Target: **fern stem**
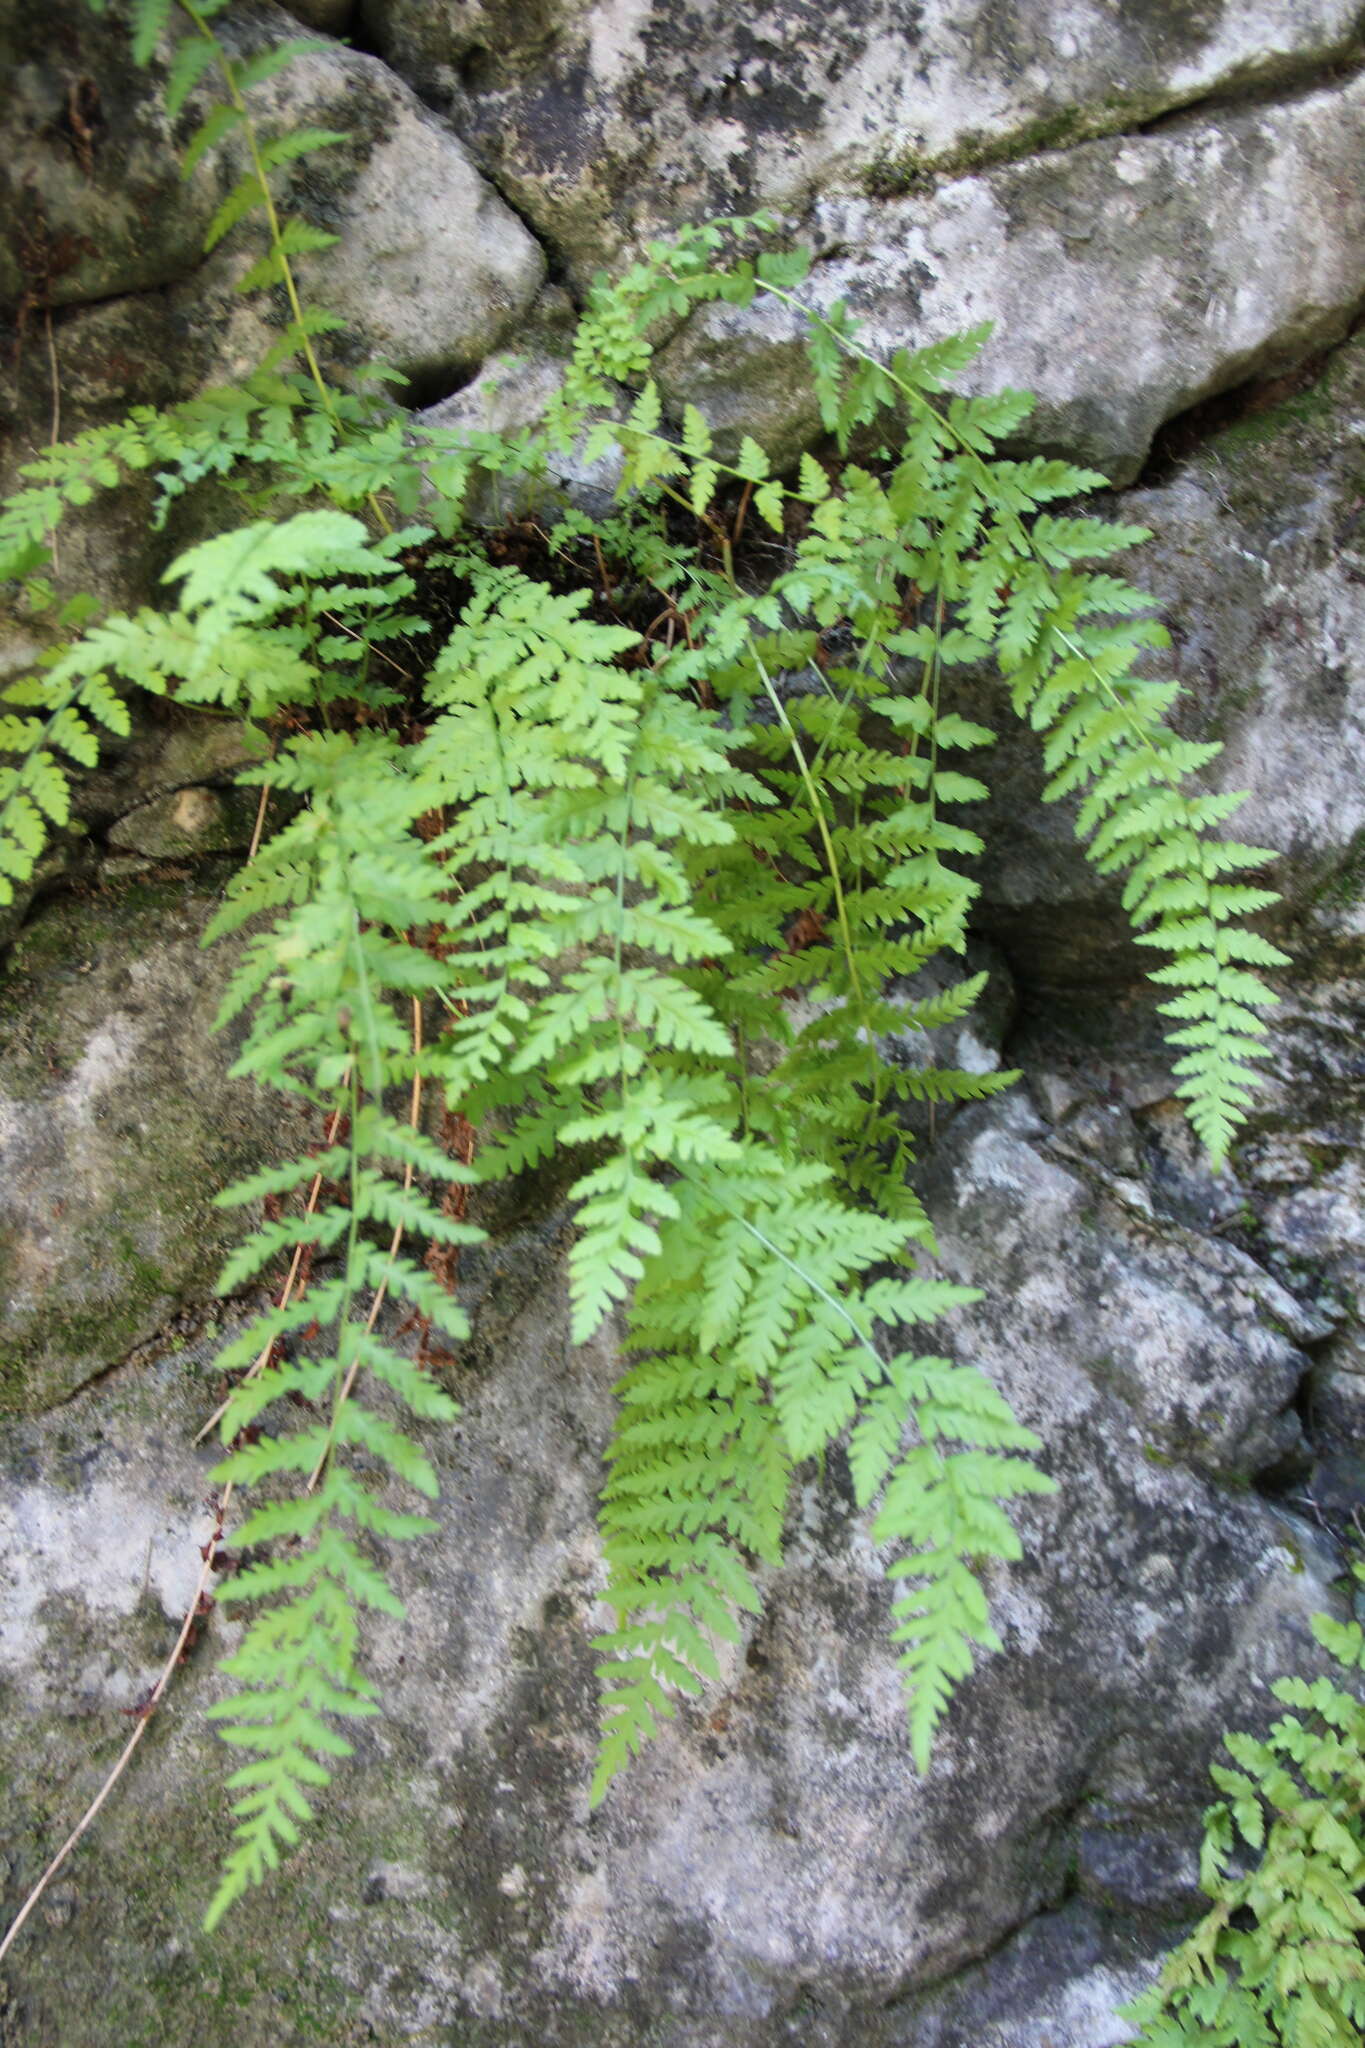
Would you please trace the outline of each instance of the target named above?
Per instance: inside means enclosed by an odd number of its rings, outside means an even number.
[[[359,1150],[354,1137],[355,1125],[360,1106],[358,1079],[353,1063],[349,1082],[350,1146],[350,1215],[345,1244],[345,1283],[336,1318],[337,1343],[339,1351],[342,1333],[349,1324],[357,1289],[356,1274],[359,1243],[361,1203]],[[340,1419],[353,1383],[354,1373],[337,1376],[326,1442],[309,1482],[308,1491],[312,1491],[334,1454]]]
[[[240,117],[254,174],[260,187],[272,245],[280,265],[281,277],[307,367],[323,408],[339,435],[342,428],[330,387],[323,374],[305,323],[303,307],[293,267],[283,241],[280,219],[261,154],[255,126],[245,95],[240,90],[232,61],[193,0],[177,0],[199,34],[212,46],[215,62],[225,81],[230,102]],[[372,492],[366,500],[383,532],[392,532],[392,524]]]
[[[786,1253],[745,1215],[736,1210],[717,1193],[714,1183],[709,1181],[704,1184],[706,1196],[727,1214],[829,1307],[849,1327],[858,1343],[876,1363],[880,1373],[885,1371],[885,1361],[868,1335],[863,1331],[850,1311],[812,1275]]]
[[[293,319],[297,327],[308,368],[324,409],[335,425],[339,424],[331,392],[323,376],[309,336],[303,324],[303,310],[291,263],[282,245],[282,230],[266,170],[261,157],[254,123],[244,95],[239,88],[233,63],[193,0],[178,0],[198,32],[212,47],[216,63],[225,81],[230,102],[241,118],[253,170],[261,190],[272,242],[281,265],[281,272]]]
[[[835,901],[837,921],[853,988],[860,1008],[866,1013],[866,1005],[857,966],[856,955],[836,851],[820,797],[796,730],[758,650],[754,636],[749,634],[749,646],[766,694],[781,724],[798,767],[825,856]]]
[[[388,1252],[389,1268],[378,1287],[365,1324],[366,1334],[373,1332],[387,1295],[392,1264],[401,1246],[405,1232],[402,1222],[394,1226]],[[413,1077],[408,1124],[415,1131],[419,1130],[422,1095],[422,1076],[419,1063]],[[422,1048],[422,1015],[420,1002],[415,996],[412,1000],[412,1027],[414,1059],[420,1063]],[[358,1357],[349,1366],[338,1397],[336,1412],[340,1413],[341,1407],[350,1395],[360,1368]],[[310,1493],[316,1488],[330,1452],[330,1444],[320,1457],[310,1476],[305,1490]],[[405,1167],[402,1184],[404,1195],[411,1191],[414,1175],[414,1165],[409,1161]]]

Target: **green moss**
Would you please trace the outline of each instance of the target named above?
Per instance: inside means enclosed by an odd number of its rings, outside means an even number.
[[[150,1180],[140,1183],[130,1176],[119,1188],[117,1217],[98,1212],[73,1236],[69,1250],[28,1317],[10,1322],[0,1338],[0,1413],[32,1412],[65,1398],[86,1379],[118,1362],[190,1293],[211,1287],[228,1240],[228,1224],[209,1204],[204,1176],[195,1164],[187,1174],[176,1174],[175,1162],[196,1150],[177,1133],[176,1142],[148,1148],[156,1166]],[[0,1262],[0,1298],[16,1293],[13,1259]],[[163,1239],[168,1244],[164,1263],[151,1250]]]
[[[870,197],[885,199],[904,197],[931,190],[938,181],[1017,163],[1037,155],[1121,134],[1138,122],[1166,109],[1158,100],[1112,94],[1095,107],[1067,106],[1037,117],[1001,137],[970,133],[951,150],[932,156],[910,146],[880,156],[863,172],[863,188]]]
[[[1315,906],[1325,911],[1342,911],[1352,909],[1365,898],[1365,828],[1354,835],[1344,853],[1330,872],[1317,886],[1312,899]]]
[[[1355,411],[1365,394],[1365,340],[1350,341],[1281,378],[1262,385],[1250,409],[1219,432],[1209,445],[1209,457],[1218,464],[1220,486],[1236,512],[1283,520],[1285,508],[1306,501],[1321,485],[1320,465],[1333,463],[1343,445],[1342,414]]]
[[[116,888],[54,898],[22,933],[0,982],[0,1086],[33,1139],[0,1245],[0,1412],[33,1411],[61,1400],[144,1341],[185,1301],[208,1295],[237,1226],[211,1203],[216,1189],[262,1159],[280,1139],[280,1110],[225,1081],[226,1053],[209,1036],[216,987],[228,956],[201,962],[196,943],[213,901],[198,885],[152,876]],[[84,1085],[72,1091],[71,1077],[79,1067]]]

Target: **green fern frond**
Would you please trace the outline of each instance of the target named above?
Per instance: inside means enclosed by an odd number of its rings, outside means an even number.
[[[378,1707],[362,1665],[365,1610],[401,1611],[376,1550],[430,1526],[394,1499],[438,1486],[425,1428],[455,1412],[441,1385],[386,1334],[379,1299],[459,1341],[467,1326],[440,1273],[477,1235],[462,1213],[470,1171],[400,1113],[427,1086],[480,1135],[479,1179],[562,1166],[576,1232],[568,1269],[573,1340],[618,1320],[628,1361],[601,1508],[612,1627],[598,1639],[604,1718],[593,1800],[686,1697],[715,1681],[777,1560],[793,1468],[846,1440],[858,1500],[895,1556],[893,1626],[919,1768],[954,1687],[995,1647],[983,1576],[1020,1555],[1015,1505],[1049,1488],[1034,1438],[975,1370],[914,1348],[973,1293],[914,1267],[933,1230],[909,1181],[920,1106],[986,1099],[1017,1076],[920,1065],[906,1035],[944,1031],[968,1014],[983,977],[914,979],[968,944],[988,729],[952,708],[956,676],[994,656],[1015,711],[1042,736],[1049,797],[1072,800],[1096,867],[1125,877],[1125,906],[1158,967],[1191,1122],[1220,1158],[1248,1107],[1274,948],[1244,926],[1274,900],[1252,877],[1264,855],[1217,836],[1236,800],[1195,790],[1214,753],[1173,733],[1174,687],[1142,672],[1161,635],[1142,596],[1104,566],[1142,535],[1060,505],[1101,480],[1063,462],[998,458],[1030,406],[1025,394],[946,395],[987,331],[874,361],[845,307],[809,319],[820,413],[837,446],[895,444],[885,467],[804,458],[790,481],[751,437],[726,462],[699,405],[666,418],[651,341],[705,302],[795,301],[806,259],[750,247],[764,220],[708,222],[593,286],[546,426],[513,436],[416,433],[371,383],[333,391],[313,347],[339,323],[298,296],[293,263],[331,238],[280,213],[270,178],[340,139],[327,129],[261,136],[245,95],[307,46],[283,44],[239,60],[213,38],[211,0],[171,58],[177,110],[217,66],[227,97],[190,143],[190,171],[221,141],[244,148],[210,242],[264,206],[269,239],[242,288],[284,287],[289,323],[249,381],[48,451],[0,515],[0,572],[50,609],[46,537],[61,517],[140,468],[157,477],[159,517],[206,479],[240,494],[251,517],[185,551],[166,573],[174,607],[63,625],[74,637],[0,697],[0,901],[30,879],[50,834],[70,823],[68,773],[128,726],[125,685],[271,727],[270,759],[240,779],[278,793],[287,816],[228,890],[208,935],[240,935],[219,1018],[246,1022],[236,1073],[294,1097],[327,1121],[321,1147],[242,1178],[221,1200],[269,1207],[221,1276],[235,1289],[310,1247],[307,1295],[264,1309],[228,1345],[223,1483],[248,1491],[243,1566],[219,1596],[253,1610],[217,1719],[246,1762],[232,1776],[236,1828],[211,1922],[291,1848],[348,1747],[343,1725]],[[501,550],[464,522],[479,474],[544,490],[557,451],[612,444],[626,459],[617,511],[528,521]],[[1208,1868],[1258,1825],[1256,1801],[1324,1764],[1289,1732],[1273,1758],[1241,1749]],[[765,587],[735,567],[743,518],[781,537],[782,569]],[[172,18],[166,0],[140,0],[134,29],[145,57]],[[1344,1741],[1343,1709],[1320,1693],[1314,1707]]]
[[[1206,1812],[1200,1882],[1214,1903],[1198,1928],[1166,1960],[1159,1983],[1123,2012],[1148,2048],[1229,2048],[1260,2042],[1281,2048],[1353,2048],[1365,2023],[1365,1895],[1365,1840],[1361,1796],[1365,1781],[1365,1709],[1358,1698],[1324,1676],[1314,1682],[1282,1678],[1272,1688],[1279,1701],[1298,1710],[1277,1722],[1263,1741],[1234,1733],[1224,1740],[1237,1768],[1213,1765],[1212,1776],[1223,1797]],[[1318,1614],[1313,1632],[1355,1682],[1365,1663],[1361,1625]],[[1258,1859],[1247,1869],[1240,1843]]]

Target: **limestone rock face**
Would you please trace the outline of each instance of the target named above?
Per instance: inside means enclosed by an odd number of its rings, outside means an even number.
[[[1349,0],[1274,0],[1242,9],[1151,0],[1115,9],[1095,0],[1072,0],[1060,10],[1027,0],[929,0],[911,7],[894,0],[778,0],[737,10],[709,0],[480,0],[454,9],[442,0],[364,0],[363,22],[380,53],[472,141],[504,190],[584,282],[596,265],[666,225],[764,206],[801,211],[819,194],[868,176],[893,187],[923,172],[1112,132],[1198,99],[1297,75],[1352,48],[1358,22]]]
[[[314,27],[365,41],[315,52],[260,91],[262,123],[345,129],[348,144],[289,173],[287,199],[341,242],[304,268],[309,292],[351,322],[336,367],[386,354],[428,423],[468,431],[532,423],[563,369],[574,291],[664,226],[766,204],[815,249],[811,303],[848,297],[879,352],[994,319],[975,385],[1038,391],[1029,443],[1093,462],[1117,487],[1105,508],[1156,535],[1130,566],[1170,622],[1188,732],[1226,742],[1215,786],[1251,791],[1235,832],[1274,849],[1285,906],[1268,928],[1291,951],[1262,1096],[1228,1170],[1210,1175],[1182,1122],[1137,954],[991,682],[966,678],[960,709],[1003,728],[985,768],[981,918],[966,965],[991,967],[991,992],[944,1049],[965,1067],[1025,1069],[1011,1093],[924,1125],[922,1181],[943,1271],[983,1289],[933,1340],[982,1365],[1038,1433],[1060,1490],[1020,1516],[1025,1555],[990,1585],[1004,1647],[965,1680],[924,1779],[913,1773],[888,1627],[889,1588],[839,1455],[802,1479],[764,1613],[596,1814],[587,1809],[601,1569],[593,1522],[619,1364],[609,1338],[569,1345],[559,1190],[530,1175],[460,1271],[474,1335],[445,1373],[463,1419],[425,1442],[441,1481],[440,1527],[393,1562],[408,1619],[376,1618],[365,1651],[383,1695],[297,1859],[214,1940],[198,1929],[228,1825],[224,1754],[204,1716],[239,1624],[213,1611],[131,1773],[5,1963],[0,2040],[68,2047],[271,2048],[433,2041],[518,2048],[1119,2048],[1118,2012],[1199,1909],[1195,1862],[1208,1761],[1223,1728],[1266,1724],[1276,1675],[1322,1668],[1307,1618],[1344,1609],[1342,1537],[1365,1511],[1365,974],[1361,469],[1365,344],[1343,339],[1365,302],[1364,95],[1358,0],[770,1],[748,8],[701,0],[300,0],[231,11],[245,47]],[[235,1219],[211,1203],[224,1182],[317,1134],[228,1077],[232,1043],[209,1032],[227,962],[198,939],[254,823],[239,729],[156,707],[76,791],[77,814],[0,930],[0,1767],[10,1792],[0,1882],[7,1916],[98,1785],[172,1642],[212,1524],[214,1450],[194,1440],[222,1396],[214,1357],[245,1305],[211,1292]],[[0,0],[12,148],[0,172],[0,292],[23,346],[0,354],[4,482],[52,437],[235,374],[260,356],[272,309],[232,290],[249,248],[200,257],[203,229],[240,168],[228,154],[181,188],[157,71],[132,68],[118,16]],[[820,434],[790,316],[764,301],[660,337],[666,393],[788,460]],[[143,600],[179,542],[147,529],[149,483],[61,535],[61,578],[122,605]],[[599,512],[618,478],[609,453],[591,471],[570,454],[551,483]],[[41,635],[0,619],[0,675],[32,661]]]
[[[49,1406],[153,1336],[190,1300],[203,1307],[235,1226],[212,1204],[215,1192],[280,1142],[290,1118],[225,1078],[226,1052],[209,1035],[228,959],[205,957],[198,941],[214,902],[171,879],[115,873],[102,891],[58,902],[31,917],[10,958],[0,995],[0,1397],[7,1409]]]
[[[1020,388],[1037,394],[1038,406],[1022,432],[1029,446],[1062,453],[1125,483],[1140,469],[1158,425],[1202,399],[1342,336],[1365,291],[1365,204],[1351,170],[1365,145],[1365,84],[1358,80],[1268,108],[1185,118],[1155,133],[1099,142],[942,182],[931,194],[899,200],[821,199],[806,231],[819,261],[802,297],[819,308],[846,299],[864,323],[863,341],[880,357],[991,321],[995,331],[963,381],[963,389]],[[662,365],[669,392],[688,395],[733,436],[747,430],[787,462],[817,434],[818,421],[803,364],[800,316],[769,300],[751,309],[707,308],[667,350]]]
[[[1318,1668],[1306,1617],[1332,1602],[1333,1555],[1302,1522],[1221,1487],[1200,1461],[1249,1470],[1268,1454],[1299,1362],[1260,1315],[1272,1300],[1245,1260],[1199,1296],[1187,1259],[1102,1170],[1086,1179],[1024,1102],[1011,1098],[953,1124],[932,1187],[946,1267],[985,1279],[992,1298],[952,1333],[1043,1431],[1061,1491],[1024,1518],[1025,1559],[991,1587],[1005,1646],[965,1684],[925,1779],[912,1771],[886,1625],[888,1589],[838,1459],[797,1493],[785,1566],[769,1578],[767,1606],[704,1699],[685,1708],[594,1817],[585,1805],[593,1716],[590,1636],[600,1575],[590,1524],[615,1367],[609,1343],[567,1345],[559,1220],[516,1232],[470,1258],[464,1277],[476,1338],[450,1383],[465,1405],[460,1425],[430,1438],[445,1503],[442,1530],[396,1560],[407,1622],[378,1621],[368,1639],[387,1708],[330,1796],[312,1844],[272,1891],[238,1909],[235,1954],[252,1958],[251,1979],[194,1928],[222,1839],[214,1741],[197,1709],[222,1689],[201,1658],[181,1676],[167,1734],[145,1756],[138,1798],[115,1810],[76,1872],[66,1915],[37,1927],[17,1967],[30,2025],[79,2048],[158,2018],[168,2040],[219,2040],[192,2018],[206,1980],[235,1985],[232,2040],[248,2046],[306,2037],[281,2028],[279,1983],[307,1982],[306,2013],[334,2039],[406,2039],[430,2028],[464,2041],[727,2043],[947,2048],[962,2010],[1003,2013],[999,2042],[1025,2048],[1029,2006],[1073,2015],[1079,2044],[1117,2042],[1112,2003],[1151,1974],[1152,1915],[1189,1910],[1194,1831],[1210,1728],[1266,1714],[1274,1675]],[[207,1455],[188,1446],[212,1394],[211,1346],[194,1342],[11,1431],[10,1579],[0,1607],[0,1651],[13,1703],[0,1728],[19,1794],[20,1869],[91,1735],[146,1685],[202,1539]],[[1130,1929],[1106,1947],[1083,1912],[1050,1950],[1052,1978],[1011,1932],[1069,1896]],[[1169,1421],[1230,1402],[1218,1459],[1187,1455]],[[70,1562],[100,1526],[128,1532],[81,1573]],[[1005,1963],[944,1992],[941,1981],[1006,1941]],[[1058,1224],[1067,1228],[1084,1282],[1076,1293],[1053,1255]],[[206,1649],[229,1648],[234,1627],[214,1618]],[[1248,1366],[1235,1386],[1227,1358],[1240,1343]],[[1116,1259],[1151,1234],[1127,1278]]]

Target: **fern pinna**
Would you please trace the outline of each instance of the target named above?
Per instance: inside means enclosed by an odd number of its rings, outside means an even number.
[[[218,65],[229,101],[196,145],[245,144],[248,161],[228,210],[265,209],[270,255],[243,282],[286,285],[290,327],[252,378],[48,453],[0,517],[0,568],[39,615],[59,609],[45,538],[61,515],[134,468],[156,468],[162,513],[206,476],[243,495],[249,517],[171,564],[171,606],[84,622],[8,693],[0,787],[0,895],[29,883],[50,830],[68,825],[66,767],[94,758],[96,724],[123,731],[129,685],[242,717],[261,734],[260,801],[288,813],[231,889],[214,931],[245,934],[223,1017],[248,1019],[237,1070],[314,1105],[324,1149],[263,1172],[223,1198],[268,1208],[221,1282],[234,1291],[309,1246],[309,1290],[266,1309],[221,1360],[244,1374],[224,1413],[222,1478],[259,1495],[237,1538],[248,1559],[217,1597],[254,1609],[218,1719],[247,1760],[231,1779],[238,1828],[211,1918],[276,1863],[347,1744],[340,1728],[377,1705],[362,1664],[361,1610],[395,1605],[375,1545],[428,1528],[391,1491],[434,1492],[433,1465],[400,1419],[441,1420],[454,1405],[382,1316],[386,1299],[458,1339],[463,1316],[421,1251],[474,1237],[447,1191],[472,1175],[427,1134],[435,1100],[482,1127],[478,1180],[570,1161],[577,1239],[568,1264],[574,1338],[618,1318],[625,1368],[603,1499],[602,1737],[592,1797],[708,1677],[779,1555],[792,1470],[840,1440],[898,1588],[891,1615],[920,1767],[953,1687],[996,1642],[981,1575],[1020,1553],[1010,1503],[1048,1488],[1035,1440],[971,1363],[937,1355],[926,1326],[972,1293],[915,1268],[933,1230],[909,1184],[911,1104],[975,1100],[1015,1079],[905,1064],[893,1041],[964,1015],[981,977],[923,994],[919,970],[965,948],[980,841],[968,822],[993,733],[952,708],[953,671],[997,660],[1012,707],[1045,736],[1053,796],[1080,794],[1079,827],[1102,868],[1126,870],[1129,910],[1168,960],[1182,1093],[1213,1157],[1222,1158],[1246,1103],[1267,995],[1250,971],[1280,957],[1236,921],[1270,899],[1233,877],[1262,856],[1210,835],[1231,806],[1185,787],[1209,757],[1163,723],[1175,691],[1134,666],[1162,637],[1141,594],[1098,567],[1141,533],[1052,508],[1101,481],[1063,462],[998,457],[1028,399],[944,397],[979,336],[874,361],[845,311],[803,316],[832,455],[779,478],[752,439],[724,448],[694,406],[668,422],[650,368],[650,336],[707,299],[796,301],[802,258],[735,253],[760,222],[712,222],[594,289],[547,419],[511,438],[431,434],[368,386],[332,389],[316,356],[328,323],[303,311],[293,265],[314,245],[275,208],[270,182],[291,151],[257,135],[249,93],[269,70],[226,55],[206,7],[181,4],[193,30],[171,70],[185,94]],[[565,448],[624,456],[617,509],[597,521],[549,498],[543,480]],[[490,542],[463,510],[476,472],[494,473],[536,514]],[[159,1],[137,12],[144,52],[173,14]],[[849,459],[853,439],[892,451],[875,462]]]

